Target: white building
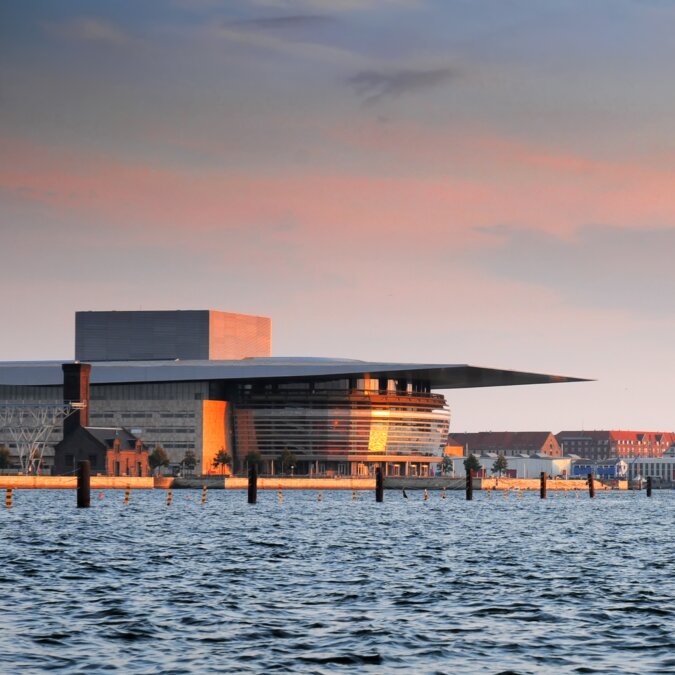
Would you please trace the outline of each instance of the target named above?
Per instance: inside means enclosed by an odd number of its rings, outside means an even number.
[[[571,476],[572,458],[516,457],[505,457],[507,464],[507,472],[515,471],[515,478],[539,478],[542,472],[546,472],[547,476],[554,478],[559,477],[567,478]],[[498,456],[491,454],[486,456],[476,457],[488,476],[492,476],[492,468]],[[466,474],[464,464],[466,457],[452,457],[453,475],[457,477],[465,477]]]

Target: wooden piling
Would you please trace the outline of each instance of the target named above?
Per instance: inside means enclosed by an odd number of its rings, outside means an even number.
[[[376,486],[375,491],[376,503],[383,503],[383,478],[382,471],[381,467],[376,467],[375,472],[375,482]]]
[[[646,496],[651,498],[652,494],[652,478],[653,477],[649,476],[646,479]]]
[[[168,488],[167,489],[167,501],[166,503],[167,507],[172,505],[172,488],[170,487]]]
[[[540,475],[540,499],[546,499],[547,495],[547,475],[545,471],[542,471]]]
[[[469,501],[473,499],[473,470],[468,470],[466,477],[466,500]]]
[[[7,509],[11,509],[12,507],[13,493],[13,489],[11,488],[7,488],[6,493],[6,500],[5,505]]]
[[[129,504],[130,494],[130,488],[128,485],[125,491],[124,501],[124,505],[128,505]]]
[[[206,503],[207,499],[207,486],[205,485],[203,485],[201,501],[201,505],[203,505]]]
[[[90,508],[90,486],[91,470],[90,461],[84,460],[79,462],[78,466],[77,483],[77,508]]]
[[[248,477],[248,504],[257,504],[257,468],[255,464],[251,464],[249,468]]]
[[[594,498],[595,495],[594,478],[592,473],[589,473],[588,476],[589,498]]]

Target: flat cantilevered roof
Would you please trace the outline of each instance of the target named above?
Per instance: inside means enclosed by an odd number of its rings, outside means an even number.
[[[244,382],[286,380],[326,380],[350,377],[370,376],[391,379],[415,379],[429,382],[431,389],[448,389],[587,381],[581,378],[480,367],[464,364],[430,364],[373,362],[345,359],[293,357],[271,357],[236,360],[117,361],[91,362],[91,384],[122,384],[150,382],[154,383],[184,381],[221,381]],[[0,385],[48,386],[61,385],[63,381],[62,364],[73,361],[44,361],[40,362],[0,362]]]

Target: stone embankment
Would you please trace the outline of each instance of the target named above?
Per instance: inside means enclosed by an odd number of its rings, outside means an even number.
[[[75,489],[77,485],[77,476],[32,476],[4,475],[0,478],[0,489]],[[151,489],[155,486],[153,477],[125,477],[91,476],[91,489]]]
[[[91,489],[166,489],[170,487],[177,489],[200,489],[205,485],[210,489],[247,489],[249,479],[239,476],[216,476],[176,478],[170,477],[125,477],[91,476]],[[353,490],[375,490],[375,479],[367,477],[308,478],[302,477],[258,477],[258,489]],[[77,476],[32,476],[0,475],[0,489],[75,489],[77,485]],[[390,490],[442,490],[464,490],[466,485],[465,478],[436,477],[420,478],[399,478],[389,477],[384,479],[384,488]],[[489,478],[474,478],[473,490],[539,490],[540,484],[539,479]],[[548,491],[588,490],[587,480],[562,480],[548,479],[547,486]],[[628,490],[628,481],[621,481],[612,488],[595,479],[594,483],[596,491],[615,489]]]
[[[272,489],[342,490],[375,490],[375,478],[342,477],[336,478],[275,477],[258,477],[257,484],[259,490]],[[222,478],[209,477],[203,478],[173,478],[173,489],[190,488],[201,488],[204,484],[209,488],[244,489],[248,488],[248,478],[239,476],[230,476]]]

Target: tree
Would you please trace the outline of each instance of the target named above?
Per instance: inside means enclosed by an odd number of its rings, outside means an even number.
[[[245,458],[245,464],[247,467],[254,466],[258,467],[261,461],[261,456],[259,452],[255,451],[249,451]]]
[[[157,469],[158,470],[162,467],[168,466],[170,462],[168,456],[166,452],[162,446],[158,444],[155,447],[149,455],[148,459],[150,466],[153,471]]]
[[[476,473],[482,469],[482,466],[476,456],[470,453],[467,458],[463,461],[465,468],[467,475],[471,471]]]
[[[295,454],[287,448],[284,449],[279,459],[281,463],[282,473],[288,473],[291,468],[297,464],[297,459]]]
[[[447,455],[444,455],[441,462],[441,470],[444,475],[453,471],[453,462],[451,457]]]
[[[492,473],[502,476],[503,472],[507,469],[508,465],[507,461],[503,453],[500,453],[494,463],[492,467]]]
[[[185,454],[181,462],[183,469],[186,473],[193,473],[197,463],[196,455],[193,449],[188,449]]]
[[[0,469],[9,468],[11,461],[11,456],[9,448],[5,445],[3,443],[0,447]]]
[[[213,467],[216,468],[221,467],[221,472],[224,476],[225,467],[230,466],[232,462],[232,458],[230,454],[222,447],[215,456],[213,462]]]

